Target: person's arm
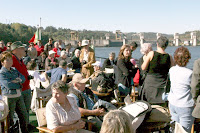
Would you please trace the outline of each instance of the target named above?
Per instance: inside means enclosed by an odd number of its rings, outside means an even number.
[[[144,57],[144,61],[141,67],[143,69],[141,70],[146,70],[149,64],[149,63],[152,59],[154,55],[154,51],[151,51],[151,53],[150,51],[146,57],[145,59]]]
[[[170,56],[170,60],[171,66],[170,67],[174,66],[175,64],[173,59],[171,55]]]
[[[79,106],[79,110],[81,114],[81,116],[93,116],[91,115],[98,116],[103,115],[105,112],[106,111],[102,108],[98,108],[94,110],[85,109],[80,107]]]
[[[5,88],[12,89],[20,89],[21,88],[21,84],[20,86],[19,82],[12,82],[12,80],[8,77],[7,77],[6,73],[0,73],[0,79],[1,85],[5,87]]]
[[[68,125],[62,125],[58,126],[52,130],[54,133],[64,132],[74,130],[81,129],[85,127],[85,122],[81,120],[78,120],[76,123]]]
[[[91,64],[95,62],[95,54],[92,50],[92,52],[87,53],[89,54],[88,57],[89,55],[88,60],[88,62],[84,65],[83,66],[83,67],[87,67],[85,68],[93,66]]]
[[[62,77],[61,82],[62,80],[65,84],[67,80],[67,74],[62,74]]]
[[[122,60],[124,59],[120,59],[119,61],[118,59],[117,65],[118,67],[122,72],[124,76],[128,76],[130,74],[128,68],[126,66],[124,61]]]
[[[21,80],[20,84],[21,83],[24,83],[26,79],[25,79],[24,75],[21,74],[18,70],[14,68],[14,69],[18,74],[18,78],[22,79]]]
[[[200,59],[196,60],[195,61],[193,67],[193,72],[191,82],[191,90],[192,96],[195,102],[196,102],[196,100],[198,96],[199,94],[200,96]]]

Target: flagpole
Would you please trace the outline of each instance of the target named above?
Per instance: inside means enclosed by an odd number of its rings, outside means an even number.
[[[39,40],[41,40],[41,18],[40,16],[40,20],[39,31],[38,29],[39,33]]]

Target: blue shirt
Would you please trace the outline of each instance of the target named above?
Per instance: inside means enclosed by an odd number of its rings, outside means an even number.
[[[62,75],[65,74],[67,75],[67,71],[64,69],[60,67],[59,67],[49,70],[46,72],[49,77],[51,77],[50,85],[51,84],[52,84],[57,81],[62,79]]]

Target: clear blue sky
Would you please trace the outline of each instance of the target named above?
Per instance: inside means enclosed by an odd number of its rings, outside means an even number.
[[[39,24],[39,18],[42,18],[42,27],[51,26],[69,28],[75,30],[80,30],[84,29],[91,30],[102,30],[111,31],[120,30],[123,32],[148,32],[173,33],[177,32],[179,33],[183,33],[186,31],[200,30],[200,1],[196,0],[30,0],[0,0],[1,7],[0,16],[0,23],[11,23],[15,22],[22,23],[27,25],[36,26]]]

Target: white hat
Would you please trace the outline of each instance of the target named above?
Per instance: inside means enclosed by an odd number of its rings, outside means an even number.
[[[91,65],[96,66],[98,66],[102,67],[102,65],[100,61],[97,61]]]
[[[49,55],[56,53],[55,51],[51,50],[49,51]]]
[[[89,45],[89,40],[82,40],[82,42],[81,46],[85,46]]]
[[[61,56],[66,55],[67,55],[66,51],[62,50],[64,51],[61,51]]]

